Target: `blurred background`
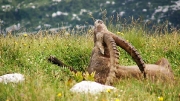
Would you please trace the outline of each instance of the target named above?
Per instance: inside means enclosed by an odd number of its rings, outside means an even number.
[[[167,25],[173,26],[179,28],[180,24],[180,0],[148,0],[150,1],[144,0],[0,0],[0,33],[5,33],[10,31],[19,30],[29,32],[41,30],[56,30],[70,28],[84,28],[93,25],[93,19],[101,19],[113,22],[117,22],[120,20],[124,20],[127,24],[131,20],[140,18],[142,22],[147,23],[156,24],[160,24],[167,23]]]

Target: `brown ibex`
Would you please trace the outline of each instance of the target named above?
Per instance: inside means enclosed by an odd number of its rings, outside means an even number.
[[[92,52],[91,57],[90,63],[87,69],[88,72],[90,73],[95,71],[95,81],[100,83],[109,85],[113,83],[115,78],[121,79],[120,78],[134,77],[139,79],[143,77],[145,77],[151,79],[173,80],[174,79],[174,75],[167,59],[163,58],[160,60],[155,64],[145,64],[139,53],[137,51],[132,45],[116,35],[109,31],[108,30],[105,24],[101,20],[97,20],[95,21],[94,36],[94,47]],[[119,53],[117,49],[117,45],[118,46],[125,50],[132,58],[136,63],[138,65],[130,66],[121,66],[118,64],[119,58]],[[65,66],[61,61],[54,57],[50,57],[48,60],[60,66]],[[70,68],[69,66],[70,70],[74,71],[71,66]]]

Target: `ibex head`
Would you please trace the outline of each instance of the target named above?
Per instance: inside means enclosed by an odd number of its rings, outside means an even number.
[[[96,19],[94,23],[95,31],[97,32],[104,31],[102,30],[107,31],[108,31],[108,30],[106,26],[102,20],[97,19],[97,21]]]

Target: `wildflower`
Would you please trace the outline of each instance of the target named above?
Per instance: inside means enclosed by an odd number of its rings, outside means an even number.
[[[155,47],[155,44],[153,44],[153,47]]]
[[[76,73],[72,75],[74,76],[76,81],[79,82],[83,80],[83,77],[82,72],[77,71],[79,72]],[[68,58],[70,58],[69,56]]]
[[[124,34],[125,33],[121,33],[122,37]]]
[[[121,32],[117,32],[117,34],[121,34]]]
[[[180,46],[180,41],[178,43]]]
[[[67,82],[67,86],[71,86],[73,81],[70,77]]]
[[[84,75],[85,80],[94,81],[95,72],[93,72],[90,74],[87,72],[86,72],[82,75]]]
[[[60,93],[58,93],[57,96],[60,97],[63,95]]]
[[[92,32],[91,28],[89,31],[88,29],[88,33],[92,33]]]
[[[163,101],[163,97],[158,97],[158,99],[159,101]]]
[[[24,37],[27,37],[27,34],[23,34]]]
[[[120,32],[117,32],[117,34],[121,34],[123,37],[124,33]]]
[[[15,42],[13,42],[17,45],[19,43]]]
[[[120,99],[116,98],[115,97],[115,101],[120,101]]]
[[[106,89],[106,92],[109,93],[111,92],[111,89]]]

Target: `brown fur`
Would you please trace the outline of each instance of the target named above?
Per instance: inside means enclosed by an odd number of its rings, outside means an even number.
[[[99,55],[104,55],[106,57],[108,56],[109,59],[108,60],[103,62],[103,64],[102,62],[100,66],[98,63],[95,67],[93,64],[90,64],[88,68],[93,68],[95,72],[96,70],[96,75],[98,75],[98,78],[104,79],[105,79],[105,84],[108,85],[112,84],[115,81],[113,80],[117,77],[115,75],[117,66],[118,66],[119,57],[119,53],[116,47],[116,44],[114,40],[111,36],[110,34],[106,34],[103,32],[107,31],[107,28],[105,27],[101,27],[101,25],[104,25],[103,21],[99,20],[96,20],[94,24],[95,25],[94,32],[94,43],[95,45],[93,50],[94,50],[99,51],[99,50],[95,48],[97,48],[101,49],[100,50],[101,53],[98,52],[96,53],[100,53],[98,55],[93,51],[92,55],[93,56],[91,59],[95,59],[99,57]],[[107,68],[109,69],[105,69],[103,72],[103,74],[105,70],[107,72],[106,77],[102,76],[101,77],[102,71],[99,71],[99,68]],[[104,46],[104,48],[107,48],[105,52],[103,48],[103,53],[102,53],[102,49],[103,47],[101,46]],[[108,65],[104,65],[103,66],[104,62],[109,63]],[[95,54],[97,55],[93,55],[93,54]],[[99,82],[100,79],[98,79]],[[100,48],[98,47],[102,47]]]
[[[146,74],[144,68],[145,70],[145,64],[142,58],[136,49],[129,43],[123,39],[121,38],[109,31],[108,30],[106,26],[103,22],[102,20],[96,20],[94,26],[95,26],[94,31],[95,34],[93,35],[96,36],[96,34],[101,32],[103,35],[107,35],[107,34],[114,39],[116,44],[126,51],[131,56],[138,66],[140,70],[144,75],[145,78],[146,76]],[[94,42],[95,44],[97,40],[95,39],[97,38],[94,38]]]
[[[99,47],[99,49],[102,54],[104,54],[103,40],[103,34],[102,33],[98,33],[96,34],[96,38],[95,47],[96,45],[98,49]]]
[[[113,38],[116,44],[125,50],[125,51],[129,53],[135,62],[137,63],[138,67],[136,66],[118,66],[116,65],[116,77],[119,78],[128,77],[130,76],[138,78],[142,78],[141,71],[144,75],[145,78],[146,76],[146,72],[148,77],[146,78],[152,79],[159,78],[165,80],[169,79],[170,80],[174,79],[174,75],[171,68],[169,63],[167,59],[163,58],[159,60],[156,64],[145,64],[142,58],[135,48],[129,43],[125,41],[125,40],[121,38],[109,31],[108,30],[104,23],[100,20],[97,20],[95,23],[95,34],[101,32],[101,34],[108,35]],[[110,52],[111,52],[111,50],[107,51],[106,51],[103,53]],[[107,44],[107,46],[110,46],[114,44],[112,44]],[[110,58],[114,59],[115,57],[114,58],[113,56],[108,58],[112,59]],[[109,65],[109,67],[111,71],[111,67]],[[97,40],[93,41],[96,42]],[[95,56],[98,57],[98,55]],[[106,57],[105,54],[104,57]],[[106,40],[108,39],[103,39]],[[95,37],[94,39],[96,39]],[[108,60],[107,62],[109,62]],[[114,63],[116,64],[118,63]],[[138,70],[140,69],[140,71]],[[138,68],[139,66],[139,69]]]
[[[174,80],[174,75],[172,71],[171,71],[172,69],[169,64],[168,60],[164,58],[163,58],[158,61],[160,61],[164,62],[164,65],[158,64],[146,64],[146,68],[145,71],[147,74],[147,78],[153,80],[153,81],[155,80],[170,81]],[[141,73],[138,69],[139,68],[135,65],[133,66],[120,66],[118,67],[116,77],[119,78],[123,78],[134,77],[140,79],[142,78]],[[169,68],[165,67],[166,64],[167,66],[168,64]]]
[[[135,48],[130,44],[121,38],[114,34],[108,31],[107,28],[101,20],[96,23],[95,22],[94,41],[94,47],[92,52],[91,57],[90,63],[87,69],[88,72],[91,73],[95,71],[96,72],[95,77],[95,81],[100,83],[109,85],[113,83],[114,83],[114,78],[118,78],[118,79],[130,77],[134,77],[139,79],[143,78],[142,72],[144,73],[144,77],[146,72],[147,74],[147,78],[150,79],[154,80],[158,79],[165,80],[174,80],[174,75],[171,68],[169,63],[167,59],[163,58],[156,62],[158,63],[154,64],[145,64],[141,57]],[[132,66],[120,66],[118,63],[119,54],[117,50],[116,45],[119,46],[129,53],[132,57],[135,62],[136,62],[137,66],[136,65]],[[101,49],[100,49],[101,47],[104,51],[104,55],[103,53]],[[100,37],[95,35],[98,34],[100,35]],[[99,45],[98,46],[96,42],[98,42]],[[63,62],[59,62],[57,63],[61,63]],[[55,59],[50,59],[53,60]]]
[[[116,45],[113,39],[113,38],[108,35],[104,35],[104,39],[103,37],[104,42],[104,46],[105,54],[102,54],[98,47],[98,46],[95,45],[92,52],[91,59],[90,63],[87,70],[88,70],[89,73],[96,71],[95,76],[95,81],[98,82],[109,85],[113,83],[114,78],[116,78],[115,74],[116,72],[116,68],[118,65],[119,57],[119,53],[116,47]]]

